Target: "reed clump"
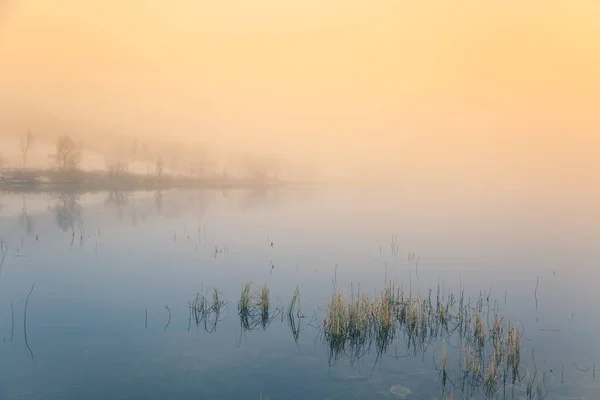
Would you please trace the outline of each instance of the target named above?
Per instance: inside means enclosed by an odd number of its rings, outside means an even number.
[[[273,320],[279,313],[280,310],[277,308],[273,309],[271,302],[271,291],[267,284],[260,287],[251,282],[243,284],[238,306],[238,315],[240,319],[241,326],[243,331],[253,330],[258,327],[266,329]]]
[[[352,299],[348,307],[348,321],[347,325],[348,349],[351,359],[356,359],[360,357],[365,353],[372,327],[371,321],[375,306],[374,302],[363,293]]]
[[[337,292],[331,296],[326,316],[323,325],[323,330],[325,339],[329,346],[329,356],[330,362],[337,359],[344,351],[346,343],[349,337],[349,318],[348,305],[342,292]]]
[[[374,346],[378,360],[380,356],[391,348],[399,337],[407,338],[407,348],[417,354],[424,354],[433,341],[458,342],[453,348],[460,349],[459,360],[454,371],[456,378],[452,379],[445,345],[441,366],[438,370],[443,388],[449,383],[453,386],[452,391],[459,389],[464,393],[473,393],[481,387],[487,398],[493,397],[502,386],[506,392],[506,386],[519,380],[519,370],[521,366],[521,346],[522,336],[520,324],[512,325],[501,316],[497,309],[490,311],[489,295],[484,292],[474,299],[466,299],[462,290],[458,298],[438,286],[437,295],[430,293],[428,298],[423,298],[418,294],[405,296],[403,290],[394,282],[387,282],[381,293],[372,297],[360,292],[345,296],[343,292],[338,290],[331,295],[321,330],[322,337],[329,349],[329,363],[333,363],[344,355],[351,363],[363,356]]]
[[[520,382],[522,331],[520,324],[507,321],[501,315],[496,306],[490,313],[489,296],[485,292],[474,298],[465,299],[463,290],[457,298],[438,286],[436,296],[430,289],[428,297],[421,297],[419,293],[405,296],[403,289],[395,281],[386,282],[380,293],[371,296],[359,290],[348,295],[337,289],[330,297],[320,330],[320,337],[328,347],[329,363],[333,365],[340,357],[346,357],[351,363],[366,355],[374,346],[377,360],[392,347],[398,348],[398,338],[407,339],[406,348],[416,354],[424,354],[433,342],[444,343],[441,365],[436,364],[445,396],[447,385],[451,385],[450,396],[458,389],[469,397],[481,389],[487,398],[496,398],[499,389],[503,387],[505,399],[507,386]],[[267,284],[258,286],[251,282],[243,284],[238,303],[238,311],[242,332],[259,328],[266,329],[274,318],[281,314],[282,322],[286,317],[296,344],[301,330],[309,325],[301,310],[300,291],[296,288],[289,304],[283,308],[274,306],[272,291]],[[195,321],[196,325],[203,324],[207,331],[213,331],[227,303],[223,301],[219,292],[215,288],[210,292],[200,291],[190,303],[190,321]],[[544,391],[544,380],[537,380],[535,376],[528,375],[526,393],[534,398]],[[446,351],[446,343],[459,352],[457,364],[450,363],[451,358]]]
[[[214,331],[219,321],[221,321],[222,313],[227,306],[227,303],[223,300],[220,292],[214,287],[210,295],[205,293],[203,289],[197,293],[194,299],[188,303],[190,311],[190,327],[193,320],[198,328],[203,323],[205,331],[210,332]]]

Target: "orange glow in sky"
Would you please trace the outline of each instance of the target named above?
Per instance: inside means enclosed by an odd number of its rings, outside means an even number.
[[[569,168],[600,171],[600,2],[596,0],[495,1],[451,0],[314,0],[292,1],[270,0],[130,0],[126,1],[74,0],[12,0],[1,7],[0,22],[0,134],[28,129],[55,134],[66,130],[92,138],[124,135],[204,143],[222,152],[269,152],[291,159],[313,163],[329,171],[354,174],[397,173],[422,166],[464,165],[468,169],[492,170],[510,164],[542,175]]]

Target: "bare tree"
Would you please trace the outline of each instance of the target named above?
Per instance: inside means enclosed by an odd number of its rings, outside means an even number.
[[[115,179],[121,176],[127,172],[127,163],[120,158],[121,157],[115,158],[110,158],[105,156],[105,165],[108,175],[110,179]]]
[[[164,162],[162,158],[163,157],[159,157],[156,162],[156,169],[155,171],[157,176],[162,176],[162,175],[164,171]]]
[[[34,140],[33,135],[29,129],[27,133],[25,136],[21,137],[21,148],[22,164],[22,168],[25,168],[26,164],[27,156],[28,152],[31,148],[33,144]]]
[[[65,135],[59,138],[56,145],[56,153],[52,157],[54,158],[56,165],[59,170],[68,170],[75,169],[79,164],[81,160],[81,146],[75,143],[70,137]]]
[[[110,179],[116,179],[121,176],[125,174],[127,170],[127,166],[125,162],[121,161],[115,161],[115,162],[108,164],[106,168]]]
[[[3,155],[0,152],[0,169],[4,168],[5,162]]]

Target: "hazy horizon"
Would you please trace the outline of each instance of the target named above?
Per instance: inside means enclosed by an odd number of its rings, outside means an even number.
[[[600,247],[600,1],[362,0],[247,1],[237,0],[0,0],[0,320],[3,331],[0,398],[129,399],[201,398],[206,399],[552,399],[596,398],[600,390],[596,369],[600,354],[598,310]]]
[[[594,173],[600,169],[600,75],[600,3],[586,0],[485,3],[470,0],[405,2],[385,0],[375,3],[356,0],[287,2],[260,0],[251,4],[237,0],[164,2],[155,0],[121,2],[60,0],[50,2],[24,0],[3,2],[0,7],[0,136],[20,135],[30,129],[40,137],[68,134],[98,146],[109,146],[119,139],[181,143],[182,147],[203,146],[219,155],[257,154],[275,156],[292,163],[313,165],[324,177],[384,178],[393,183],[409,176],[412,181],[431,175],[458,174],[476,179],[486,176],[519,180],[560,181],[599,186]]]

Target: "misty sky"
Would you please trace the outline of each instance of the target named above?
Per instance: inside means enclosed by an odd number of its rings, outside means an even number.
[[[259,152],[276,154],[290,160],[314,163],[327,171],[367,175],[382,172],[393,177],[422,169],[459,165],[467,171],[491,171],[518,176],[523,169],[537,176],[549,176],[565,168],[589,171],[600,169],[600,2],[596,0],[542,0],[489,2],[470,0],[352,0],[254,1],[232,0],[102,0],[3,0],[0,9],[0,135],[18,133],[30,128],[42,135],[68,133],[96,140],[112,137],[142,137],[206,144],[219,153]]]

